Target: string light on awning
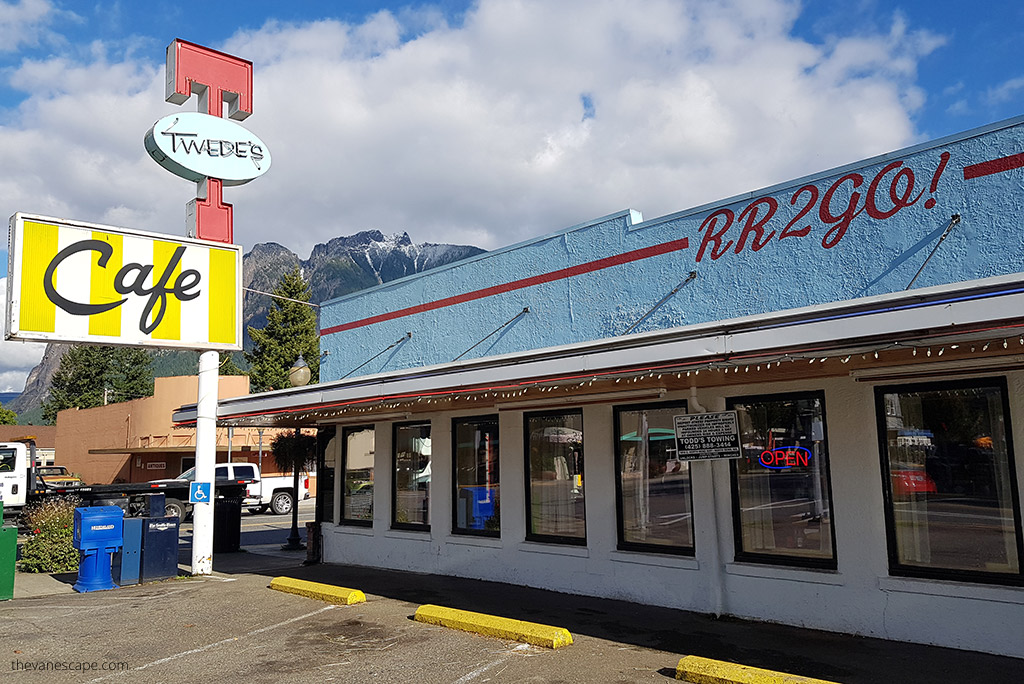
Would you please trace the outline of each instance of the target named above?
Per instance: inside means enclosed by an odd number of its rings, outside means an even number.
[[[291,422],[319,421],[391,410],[410,410],[418,406],[423,410],[456,406],[485,405],[526,395],[548,395],[557,391],[561,397],[600,391],[602,387],[624,383],[635,384],[641,382],[662,384],[666,379],[680,381],[685,378],[698,378],[702,371],[718,373],[715,377],[728,377],[729,371],[736,375],[743,368],[744,373],[778,370],[786,362],[806,361],[809,365],[826,363],[836,349],[821,347],[790,351],[769,358],[755,353],[722,356],[639,368],[616,369],[601,373],[591,370],[584,374],[538,380],[534,379],[510,380],[504,385],[486,387],[448,389],[391,396],[357,399],[273,411],[223,416],[222,421],[238,424],[251,424],[257,420],[269,424],[286,419]],[[884,343],[854,349],[836,354],[841,363],[848,364],[854,355],[859,354],[863,362],[868,364],[881,358],[880,352],[910,350],[910,356],[917,357],[921,351],[930,358],[935,345],[937,356],[944,357],[947,351],[958,351],[962,354],[987,352],[993,343],[1002,343],[1003,349],[1008,349],[1010,340],[1016,332],[1020,346],[1024,346],[1024,335],[1018,332],[1024,324],[985,329],[991,332],[999,331],[1006,335],[987,340],[980,339],[967,343],[934,344],[935,340],[944,336],[932,335],[933,344],[922,344],[921,340]],[[188,427],[195,422],[180,422],[176,427]],[[1019,329],[1006,336],[1007,328]],[[886,358],[889,363],[899,362],[897,358]]]

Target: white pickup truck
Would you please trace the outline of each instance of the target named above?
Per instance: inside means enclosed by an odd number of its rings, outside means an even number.
[[[246,492],[242,505],[254,514],[265,512],[268,508],[275,514],[287,514],[291,512],[296,500],[292,476],[262,477],[257,465],[245,462],[216,463],[215,472],[215,482],[242,480],[255,480],[246,486]],[[310,498],[308,473],[301,473],[299,478],[300,498],[304,500]],[[181,519],[189,512],[190,507],[187,501],[183,502],[168,498],[166,502],[168,509],[176,506],[180,507]],[[193,481],[195,477],[195,468],[190,468],[171,481]],[[169,511],[168,515],[176,514]]]

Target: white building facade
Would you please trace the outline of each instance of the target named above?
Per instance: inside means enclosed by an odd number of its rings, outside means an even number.
[[[646,223],[632,210],[329,303],[322,318],[324,384],[223,401],[219,418],[227,424],[316,425],[320,428],[319,505],[324,561],[469,577],[834,631],[1024,657],[1024,590],[1020,445],[1024,443],[1024,236],[1012,207],[1020,205],[1024,174],[1024,122],[1013,120]],[[693,460],[676,432],[677,417],[734,412],[740,452],[731,458]],[[195,413],[186,406],[175,418],[187,422]],[[347,378],[356,366],[373,373]]]

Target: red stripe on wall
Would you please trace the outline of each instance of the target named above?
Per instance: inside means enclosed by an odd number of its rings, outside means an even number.
[[[688,248],[688,238],[684,238],[616,255],[539,275],[465,293],[390,312],[327,328],[321,331],[321,336],[367,326],[372,324],[448,307],[453,305],[563,279]]]
[[[994,174],[1018,168],[1024,167],[1024,153],[1022,153],[967,166],[963,168],[964,179],[967,180]]]

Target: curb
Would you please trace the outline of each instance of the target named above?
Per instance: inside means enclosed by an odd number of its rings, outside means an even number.
[[[365,594],[360,590],[341,587],[320,583],[286,577],[277,577],[271,581],[270,588],[275,590],[298,595],[327,602],[332,604],[349,605],[366,602]]]
[[[747,666],[695,656],[686,656],[679,661],[676,671],[676,679],[697,684],[836,684],[833,682]]]
[[[418,608],[414,616],[415,621],[442,626],[483,635],[517,641],[554,649],[573,644],[573,639],[567,629],[540,624],[433,605],[423,605]]]

